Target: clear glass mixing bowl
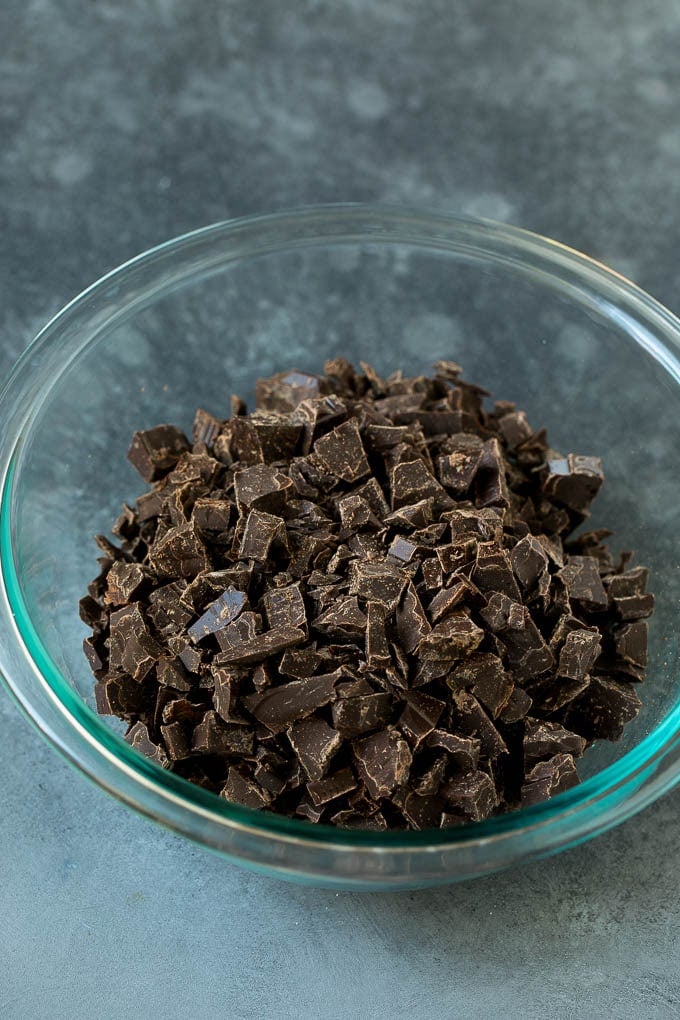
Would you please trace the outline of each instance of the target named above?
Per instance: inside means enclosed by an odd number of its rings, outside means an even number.
[[[19,361],[0,399],[2,447],[0,458],[0,668],[17,701],[50,741],[86,774],[133,808],[235,861],[267,873],[313,884],[352,888],[414,887],[465,879],[571,846],[620,822],[669,789],[680,775],[680,725],[677,610],[680,597],[680,483],[678,479],[680,440],[680,322],[621,276],[556,243],[507,226],[390,208],[339,205],[218,224],[169,242],[127,263],[85,291],[47,325]],[[78,620],[77,601],[95,571],[93,533],[107,532],[124,499],[132,499],[143,487],[124,456],[132,431],[168,420],[188,428],[198,404],[226,417],[232,391],[251,398],[255,378],[289,367],[319,370],[327,357],[340,354],[373,362],[379,371],[424,372],[439,357],[462,362],[466,376],[526,409],[534,426],[546,424],[556,449],[602,455],[608,478],[591,523],[616,528],[619,547],[635,549],[639,561],[649,565],[658,608],[651,622],[651,661],[641,714],[618,744],[597,744],[582,763],[583,784],[543,805],[451,831],[382,834],[342,831],[256,812],[226,802],[147,761],[122,740],[120,724],[94,714],[91,676],[80,646],[86,630]]]

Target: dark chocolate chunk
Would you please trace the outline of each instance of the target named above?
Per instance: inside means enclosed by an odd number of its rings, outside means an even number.
[[[134,563],[128,563],[123,560],[117,560],[112,565],[107,574],[107,589],[103,600],[110,605],[119,606],[134,601],[146,579],[145,573],[141,565]]]
[[[425,738],[424,742],[426,747],[443,750],[458,769],[465,771],[476,769],[479,759],[481,747],[481,739],[474,737],[464,737],[445,730],[435,729]]]
[[[280,373],[269,378],[258,380],[256,384],[256,405],[258,409],[263,409],[282,412],[294,410],[302,400],[318,397],[323,391],[322,386],[322,380],[317,376],[294,370]]]
[[[392,709],[393,697],[387,693],[371,693],[356,696],[342,697],[332,706],[333,724],[338,733],[347,738],[353,738],[385,726],[389,721]]]
[[[215,710],[222,719],[228,723],[243,724],[247,722],[239,709],[240,681],[238,676],[233,672],[224,668],[213,667],[212,671],[213,685],[213,702]]]
[[[570,599],[581,604],[586,609],[593,610],[606,609],[608,601],[606,593],[600,577],[597,560],[588,556],[569,556],[566,565],[560,570],[558,575],[566,586]]]
[[[571,703],[566,718],[566,724],[588,740],[600,739],[615,740],[619,739],[625,725],[637,716],[641,706],[640,699],[633,683],[602,676],[593,676],[585,691]]]
[[[410,563],[418,551],[418,545],[402,536],[397,535],[393,540],[388,552],[388,556],[400,563]]]
[[[140,603],[135,603],[112,612],[110,619],[109,664],[111,671],[120,671],[132,676],[138,683],[145,678],[161,655],[161,648],[149,632]]]
[[[464,494],[469,489],[475,475],[484,443],[480,438],[473,434],[464,433],[451,437],[450,444],[452,448],[446,455],[439,458],[437,466],[439,479],[444,486],[456,495]]]
[[[377,602],[369,601],[367,605],[366,615],[365,652],[368,665],[372,668],[379,668],[388,666],[392,662],[386,632],[386,611],[383,605]]]
[[[644,594],[646,591],[648,579],[648,569],[644,567],[636,567],[623,573],[610,575],[604,579],[608,593],[610,598],[622,598]]]
[[[506,551],[492,542],[479,544],[472,578],[476,586],[483,592],[500,592],[519,603],[521,596],[513,572],[509,556]]]
[[[531,696],[524,689],[516,686],[512,691],[506,704],[499,713],[499,717],[500,721],[506,724],[512,724],[524,719],[532,707],[533,703]]]
[[[487,759],[495,759],[498,755],[507,753],[507,747],[501,735],[477,700],[472,694],[460,693],[454,697],[456,714],[460,730],[465,735],[478,738],[481,742],[481,752]]]
[[[509,507],[509,497],[508,488],[505,476],[505,466],[500,446],[497,439],[491,438],[485,442],[476,466],[473,489],[476,506],[482,507]]]
[[[303,642],[306,636],[305,632],[299,628],[289,627],[281,627],[272,629],[264,633],[256,635],[235,643],[218,654],[213,661],[218,665],[224,665],[237,664],[245,666],[259,662],[286,649]]]
[[[413,461],[397,464],[392,471],[390,484],[392,511],[397,510],[427,500],[430,496],[439,504],[445,506],[450,505],[451,501],[440,484],[427,468],[422,460],[418,459]]]
[[[161,477],[174,467],[182,453],[188,451],[190,444],[183,432],[171,425],[160,425],[145,431],[135,432],[127,456],[129,460],[145,481],[152,482]]]
[[[234,489],[239,513],[253,509],[257,509],[275,515],[280,514],[284,509],[293,488],[291,480],[271,466],[258,464],[236,471],[234,477]]]
[[[363,643],[366,629],[367,617],[359,607],[357,598],[353,596],[346,596],[339,599],[324,613],[312,622],[313,630],[337,639],[359,640]]]
[[[573,758],[570,754],[560,753],[549,760],[538,762],[526,776],[526,782],[522,785],[521,796],[522,806],[529,806],[540,803],[545,800],[578,785],[579,780]]]
[[[257,810],[267,807],[272,798],[270,793],[245,774],[243,770],[231,766],[228,771],[227,780],[220,793],[224,799]]]
[[[193,640],[197,641],[222,629],[230,624],[234,620],[247,604],[247,598],[244,593],[231,586],[224,591],[220,597],[210,604],[202,615],[188,629],[188,634]]]
[[[138,720],[129,730],[125,738],[128,743],[136,750],[164,768],[168,768],[170,764],[169,758],[162,747],[154,743],[151,739],[146,725],[142,722]]]
[[[414,586],[409,580],[404,590],[396,610],[396,621],[400,644],[406,653],[412,653],[417,649],[423,639],[430,633],[431,627]]]
[[[338,426],[315,442],[313,451],[325,470],[346,482],[354,482],[370,473],[370,467],[365,453],[356,419],[352,419]]]
[[[228,500],[203,497],[196,499],[190,517],[199,531],[219,533],[226,532],[230,524],[232,513],[232,505]]]
[[[523,746],[526,763],[532,763],[538,760],[550,758],[559,753],[569,754],[573,757],[580,757],[584,752],[587,742],[583,737],[565,728],[558,723],[527,718],[525,724],[525,729]]]
[[[263,598],[264,609],[270,627],[296,627],[305,629],[307,624],[306,610],[299,583],[267,591]]]
[[[248,711],[260,722],[274,733],[280,732],[299,720],[305,718],[334,699],[335,695],[335,686],[338,678],[336,674],[329,674],[283,684],[243,698],[243,702]]]
[[[100,570],[78,610],[93,634],[82,645],[95,678],[96,707],[129,723],[128,739],[151,759],[236,804],[351,829],[424,829],[460,825],[541,800],[577,782],[574,760],[591,740],[616,739],[640,706],[635,687],[646,677],[648,616],[653,608],[645,567],[630,568],[630,552],[613,558],[607,529],[580,530],[603,477],[598,459],[552,452],[544,430],[533,433],[524,413],[506,400],[484,405],[485,390],[464,382],[455,363],[437,363],[434,377],[380,376],[367,364],[358,372],[342,355],[326,362],[324,376],[291,371],[257,382],[257,411],[232,396],[228,421],[200,408],[195,415],[191,446],[181,431],[165,425],[135,435],[129,457],[151,486],[132,506],[125,505],[113,529],[117,543],[98,535]]]
[[[207,711],[202,720],[193,730],[192,745],[192,753],[197,754],[224,756],[234,754],[249,756],[253,752],[254,732],[248,725],[233,725],[225,723],[215,711]]]
[[[498,427],[509,450],[514,451],[524,443],[531,439],[533,433],[527,419],[526,414],[522,411],[511,411],[500,418],[498,422]]]
[[[350,592],[369,602],[374,602],[383,606],[388,613],[393,612],[396,608],[408,578],[396,565],[389,563],[358,562],[352,564],[352,570],[350,582]]]
[[[570,454],[564,459],[555,459],[548,462],[546,476],[543,482],[543,492],[552,500],[576,511],[583,511],[587,509],[597,494],[604,479],[600,458]]]
[[[408,744],[396,730],[389,729],[358,740],[354,743],[354,754],[359,774],[371,796],[377,799],[389,797],[397,788],[405,785],[408,780],[412,757]]]
[[[288,739],[308,778],[313,781],[320,781],[328,770],[332,758],[342,744],[342,733],[331,728],[323,719],[312,716],[293,725],[287,732]]]
[[[191,579],[210,568],[210,562],[206,548],[192,521],[185,525],[171,528],[159,539],[155,540],[149,552],[149,561],[160,578],[173,580],[179,577]]]
[[[398,721],[398,727],[414,747],[418,747],[435,729],[446,706],[444,702],[420,691],[413,691],[405,694],[406,705]]]
[[[514,573],[524,592],[530,595],[537,590],[539,594],[546,595],[550,584],[549,565],[548,556],[542,544],[534,536],[529,535],[519,541],[510,552],[510,559]]]
[[[497,805],[497,794],[493,783],[488,775],[484,771],[474,770],[464,775],[459,776],[447,782],[442,788],[442,795],[453,812],[460,814],[471,821],[481,821],[490,816]]]
[[[262,562],[266,561],[273,544],[277,542],[281,545],[286,545],[286,526],[282,518],[253,508],[246,518],[239,550],[239,559],[251,559]]]
[[[614,607],[621,620],[626,621],[631,621],[643,619],[648,617],[652,614],[654,607],[654,596],[650,593],[642,594],[613,598],[612,601]]]
[[[579,681],[589,674],[600,652],[601,646],[599,633],[588,629],[571,630],[566,638],[560,652],[557,671],[560,676]]]
[[[626,663],[639,668],[645,671],[648,661],[648,626],[646,622],[641,620],[628,624],[615,633],[615,647],[617,656]]]
[[[554,657],[535,624],[527,608],[501,594],[493,594],[489,600],[487,607],[480,614],[494,633],[499,635],[507,651],[508,660],[517,674],[525,678],[535,677],[554,666]]]
[[[179,691],[188,691],[191,686],[191,681],[184,665],[177,657],[163,656],[156,662],[156,679],[160,685],[170,687]]]
[[[355,777],[350,768],[345,768],[323,779],[307,783],[307,790],[312,801],[315,806],[325,805],[332,801],[353,791],[358,785]]]

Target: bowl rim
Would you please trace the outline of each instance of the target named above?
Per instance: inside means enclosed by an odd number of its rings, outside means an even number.
[[[465,251],[508,263],[588,302],[632,333],[635,340],[680,383],[680,321],[658,302],[619,273],[561,243],[520,228],[487,220],[401,206],[344,203],[314,206],[218,222],[175,237],[140,254],[101,277],[63,307],[23,351],[0,394],[0,424],[5,428],[0,457],[0,617],[22,663],[21,677],[5,667],[0,647],[0,668],[9,690],[37,728],[74,764],[115,796],[170,827],[189,834],[188,818],[295,843],[318,844],[338,850],[408,852],[418,849],[438,850],[491,842],[560,827],[572,842],[618,822],[648,804],[680,779],[680,761],[671,769],[648,778],[680,743],[680,703],[634,748],[582,784],[542,804],[453,829],[375,832],[340,829],[241,807],[196,786],[143,757],[118,736],[84,702],[53,663],[36,632],[23,596],[14,555],[13,512],[14,486],[21,448],[42,399],[81,351],[122,315],[194,278],[219,270],[228,259],[209,253],[213,244],[231,245],[234,260],[299,247],[346,242],[403,243]],[[120,304],[119,292],[148,277],[161,279],[178,258],[180,266],[197,252],[206,254],[201,270],[177,271],[130,302]],[[35,681],[62,715],[63,726],[47,724],[30,690]],[[69,337],[67,328],[84,313],[93,317],[96,332]],[[187,825],[177,823],[176,811],[188,812]],[[96,315],[100,300],[111,315]],[[118,783],[109,778],[112,765]]]

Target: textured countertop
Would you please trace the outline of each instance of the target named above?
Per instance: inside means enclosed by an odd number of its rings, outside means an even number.
[[[680,7],[669,0],[609,0],[552,4],[537,0],[482,4],[474,0],[309,0],[305,2],[188,0],[3,0],[0,16],[0,379],[45,319],[93,279],[152,244],[211,221],[306,203],[345,200],[397,201],[494,217],[556,237],[628,274],[676,312],[680,312],[680,120],[678,115]],[[290,886],[239,870],[136,817],[62,763],[0,691],[0,1016],[5,1020],[116,1020],[133,1016],[194,1020],[206,1018],[375,1017],[667,1018],[680,1016],[679,790],[611,833],[551,860],[461,886],[413,894],[339,894]]]

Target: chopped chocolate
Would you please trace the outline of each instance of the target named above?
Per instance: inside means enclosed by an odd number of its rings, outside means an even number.
[[[465,771],[476,769],[479,760],[481,745],[481,739],[474,737],[464,737],[445,730],[434,729],[425,739],[425,745],[430,748],[442,749],[458,769]]]
[[[134,602],[130,605],[113,611],[110,618],[109,667],[112,672],[121,671],[131,676],[140,683],[154,667],[156,662],[162,654],[160,646],[150,633],[142,612],[141,604]]]
[[[619,739],[625,725],[637,716],[641,706],[640,699],[634,684],[627,681],[601,676],[593,676],[585,691],[571,703],[566,718],[567,725],[588,740],[602,739],[613,740]]]
[[[412,653],[417,649],[421,642],[432,630],[413,583],[409,581],[404,590],[396,611],[396,621],[400,644],[406,653]]]
[[[228,770],[227,781],[221,791],[220,795],[227,800],[257,810],[268,806],[272,798],[270,793],[247,776],[242,770],[232,766]]]
[[[567,790],[578,784],[579,780],[574,761],[572,755],[565,753],[559,753],[547,761],[542,761],[536,764],[526,776],[526,781],[521,788],[521,800],[522,806],[531,806]]]
[[[537,760],[550,758],[559,753],[569,754],[573,757],[581,757],[586,747],[587,741],[577,734],[566,729],[558,723],[527,718],[525,723],[524,746],[525,761],[533,763]]]
[[[380,375],[363,362],[359,372],[340,355],[326,362],[323,376],[295,370],[257,381],[255,411],[234,395],[223,419],[200,407],[193,420],[192,441],[170,424],[135,433],[128,456],[150,487],[132,504],[125,504],[112,529],[118,541],[97,535],[100,569],[78,609],[91,634],[82,645],[93,674],[97,710],[127,721],[129,742],[156,763],[241,806],[351,829],[427,829],[465,824],[549,797],[579,781],[574,763],[592,740],[617,738],[640,707],[637,689],[647,669],[647,618],[654,608],[646,567],[631,567],[629,552],[613,557],[606,528],[580,531],[604,477],[597,457],[558,454],[512,402],[484,403],[486,391],[462,381],[460,365],[440,361],[433,376]]]
[[[347,738],[353,738],[385,726],[389,720],[391,715],[393,700],[391,695],[387,693],[371,693],[354,696],[343,696],[332,707],[333,724],[338,733]]]
[[[601,646],[599,632],[588,629],[571,630],[566,638],[560,652],[557,669],[558,675],[574,680],[581,680],[589,674],[600,652]]]
[[[379,603],[389,614],[395,610],[408,579],[397,566],[387,562],[383,563],[360,562],[351,564],[350,591],[364,600]]]
[[[256,719],[274,733],[280,732],[295,722],[310,715],[333,700],[335,696],[335,687],[338,677],[332,673],[302,680],[294,681],[247,696],[242,699],[245,707]]]
[[[321,393],[325,392],[324,381],[317,376],[295,370],[280,373],[267,379],[259,379],[256,384],[256,408],[282,412],[294,411],[300,402],[306,399],[318,397]]]
[[[353,791],[358,785],[355,777],[350,768],[345,768],[323,779],[307,783],[307,790],[312,801],[315,806],[325,805],[332,801]]]
[[[415,691],[405,694],[406,705],[398,721],[399,728],[413,746],[417,747],[435,729],[446,706],[444,702],[420,691]]]
[[[126,456],[146,482],[156,481],[174,467],[182,453],[189,450],[190,444],[183,432],[171,425],[160,425],[148,430],[135,433]]]
[[[239,549],[239,558],[244,560],[251,559],[263,562],[267,560],[270,550],[276,541],[285,546],[286,538],[286,529],[284,519],[256,509],[252,509],[246,519]]]
[[[293,627],[279,627],[255,636],[251,636],[235,643],[218,654],[214,660],[217,665],[239,664],[244,666],[257,663],[304,641],[306,636],[303,630]]]
[[[623,573],[610,575],[604,579],[607,590],[610,598],[622,598],[644,594],[646,591],[649,573],[647,567],[637,567]]]
[[[334,603],[332,607],[312,622],[314,630],[330,637],[337,639],[359,640],[363,643],[366,629],[367,617],[359,607],[358,601],[355,596],[345,596]]]
[[[569,556],[566,565],[560,570],[558,575],[566,586],[569,598],[577,602],[585,609],[593,610],[606,609],[608,600],[600,575],[597,561],[594,557],[586,556]]]
[[[388,729],[356,741],[354,745],[354,755],[359,773],[371,796],[377,800],[388,797],[399,787],[403,787],[408,779],[412,758],[408,744],[396,730]]]
[[[293,725],[287,732],[288,739],[308,778],[313,781],[320,781],[328,770],[332,758],[342,744],[342,735],[337,726],[334,730],[321,718],[312,716]]]
[[[386,667],[392,662],[386,632],[386,610],[380,602],[368,601],[366,615],[365,650],[366,660],[370,668]]]
[[[641,620],[623,626],[614,636],[616,654],[623,663],[633,666],[644,671],[647,667],[648,655],[647,647],[648,643],[648,624]],[[626,672],[625,666],[621,663],[620,668]]]
[[[271,466],[258,464],[236,471],[234,477],[234,489],[238,508],[240,513],[252,509],[256,509],[276,515],[283,511],[293,486],[289,478]]]
[[[187,632],[194,641],[198,641],[222,629],[232,623],[248,602],[246,595],[232,586],[229,586],[220,597],[210,604],[198,620],[188,628]]]
[[[326,471],[345,482],[354,482],[368,474],[370,469],[359,431],[357,420],[355,418],[338,426],[315,442],[314,447],[315,454]]]
[[[473,737],[477,737],[481,742],[481,752],[487,759],[492,759],[501,754],[507,753],[507,747],[500,733],[493,724],[473,694],[462,693],[455,696],[455,709],[461,733]]]
[[[126,735],[125,739],[136,750],[164,768],[170,767],[170,760],[162,747],[151,740],[147,726],[143,722],[139,721],[133,724]]]
[[[654,596],[650,593],[642,594],[613,598],[612,603],[615,610],[619,616],[623,621],[631,621],[643,619],[648,617],[652,614],[654,607]]]
[[[253,750],[254,734],[252,728],[246,725],[233,725],[225,723],[215,711],[211,710],[205,713],[202,721],[193,729],[192,748],[192,753],[197,754],[222,756],[232,754],[249,756]]]
[[[454,812],[462,815],[468,820],[477,822],[483,820],[491,815],[498,802],[496,790],[492,781],[485,771],[473,770],[465,774],[452,779],[442,788],[443,795],[448,805]]]
[[[548,461],[546,467],[546,475],[542,486],[544,494],[553,501],[564,505],[572,510],[581,512],[587,510],[598,492],[604,479],[602,464],[599,458],[569,454],[567,458],[559,458]]]
[[[393,511],[426,500],[431,496],[434,501],[446,506],[450,505],[451,501],[440,484],[427,468],[422,460],[417,459],[404,463],[399,463],[393,468],[391,476],[390,487]]]

